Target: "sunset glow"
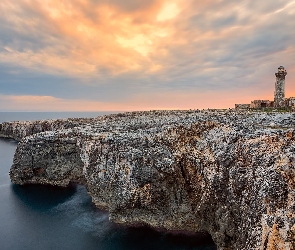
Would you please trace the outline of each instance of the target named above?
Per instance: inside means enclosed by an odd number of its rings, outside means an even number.
[[[294,45],[295,15],[295,1],[280,0],[273,2],[266,1],[252,2],[244,0],[238,2],[230,0],[218,1],[140,0],[136,1],[102,0],[53,0],[49,1],[33,0],[7,1],[1,0],[0,8],[0,111],[77,111],[175,109],[224,108],[234,107],[235,103],[248,103],[254,99],[273,99],[274,84],[275,80],[274,74],[280,65],[284,65],[288,73],[286,80],[286,97],[295,96],[295,49]]]

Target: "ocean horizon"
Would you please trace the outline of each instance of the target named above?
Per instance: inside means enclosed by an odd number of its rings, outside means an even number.
[[[101,115],[105,115],[119,113],[124,111],[105,111],[85,112],[69,112],[65,111],[53,112],[48,111],[44,112],[39,111],[35,112],[28,111],[24,112],[15,111],[9,112],[11,111],[0,111],[0,123],[4,122],[13,121],[35,120],[52,119],[74,118],[93,118]]]

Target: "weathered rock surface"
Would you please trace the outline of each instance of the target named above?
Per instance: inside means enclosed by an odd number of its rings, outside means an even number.
[[[3,122],[0,126],[0,137],[5,137],[12,138],[18,141],[27,136],[46,131],[55,131],[60,129],[64,129],[73,128],[84,124],[89,123],[95,119],[89,118],[69,118],[67,119],[52,119],[48,120],[30,121]]]
[[[186,230],[194,232],[209,232],[219,249],[295,249],[295,117],[294,113],[260,113],[212,110],[214,111],[166,111],[136,112],[105,116],[81,122],[77,126],[65,127],[67,120],[60,126],[50,126],[47,132],[35,133],[17,132],[27,130],[27,123],[14,122],[2,124],[0,134],[18,139],[23,138],[18,144],[10,174],[12,182],[17,184],[38,183],[66,186],[70,182],[79,182],[84,184],[97,207],[108,209],[111,221],[127,224],[145,223],[155,227],[171,230]],[[43,128],[37,132],[47,130]]]

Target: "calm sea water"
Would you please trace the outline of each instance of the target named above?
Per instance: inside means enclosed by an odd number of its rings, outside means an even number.
[[[60,188],[48,186],[34,185],[19,186],[11,184],[8,173],[13,159],[13,155],[17,145],[16,141],[9,139],[0,139],[0,250],[47,250],[51,249],[74,250],[152,250],[186,250],[190,249],[205,250],[217,249],[210,237],[200,234],[193,235],[175,234],[156,231],[147,227],[125,227],[109,222],[107,212],[99,210],[91,203],[91,199],[83,186],[78,185],[65,188]],[[104,113],[60,113],[0,112],[0,122],[18,120],[31,120],[72,117],[95,117]]]

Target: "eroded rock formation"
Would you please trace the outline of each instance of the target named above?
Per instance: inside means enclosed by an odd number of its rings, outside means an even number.
[[[124,224],[145,223],[155,227],[171,230],[186,230],[194,232],[209,232],[219,249],[295,249],[295,133],[294,129],[295,119],[294,113],[262,113],[212,110],[214,111],[168,111],[136,112],[105,116],[81,122],[77,126],[65,127],[61,123],[67,124],[67,120],[59,121],[60,127],[49,126],[49,131],[38,133],[20,133],[16,131],[25,131],[28,124],[15,122],[2,124],[0,133],[18,139],[25,135],[18,145],[10,173],[11,181],[16,184],[37,183],[65,186],[70,182],[79,182],[85,185],[95,205],[108,210],[110,219],[115,222]]]
[[[46,131],[54,131],[58,130],[63,129],[73,128],[85,124],[90,123],[95,120],[91,118],[70,118],[66,119],[52,119],[48,120],[30,121],[3,122],[0,126],[0,137],[5,137],[12,138],[18,141],[27,136]]]

